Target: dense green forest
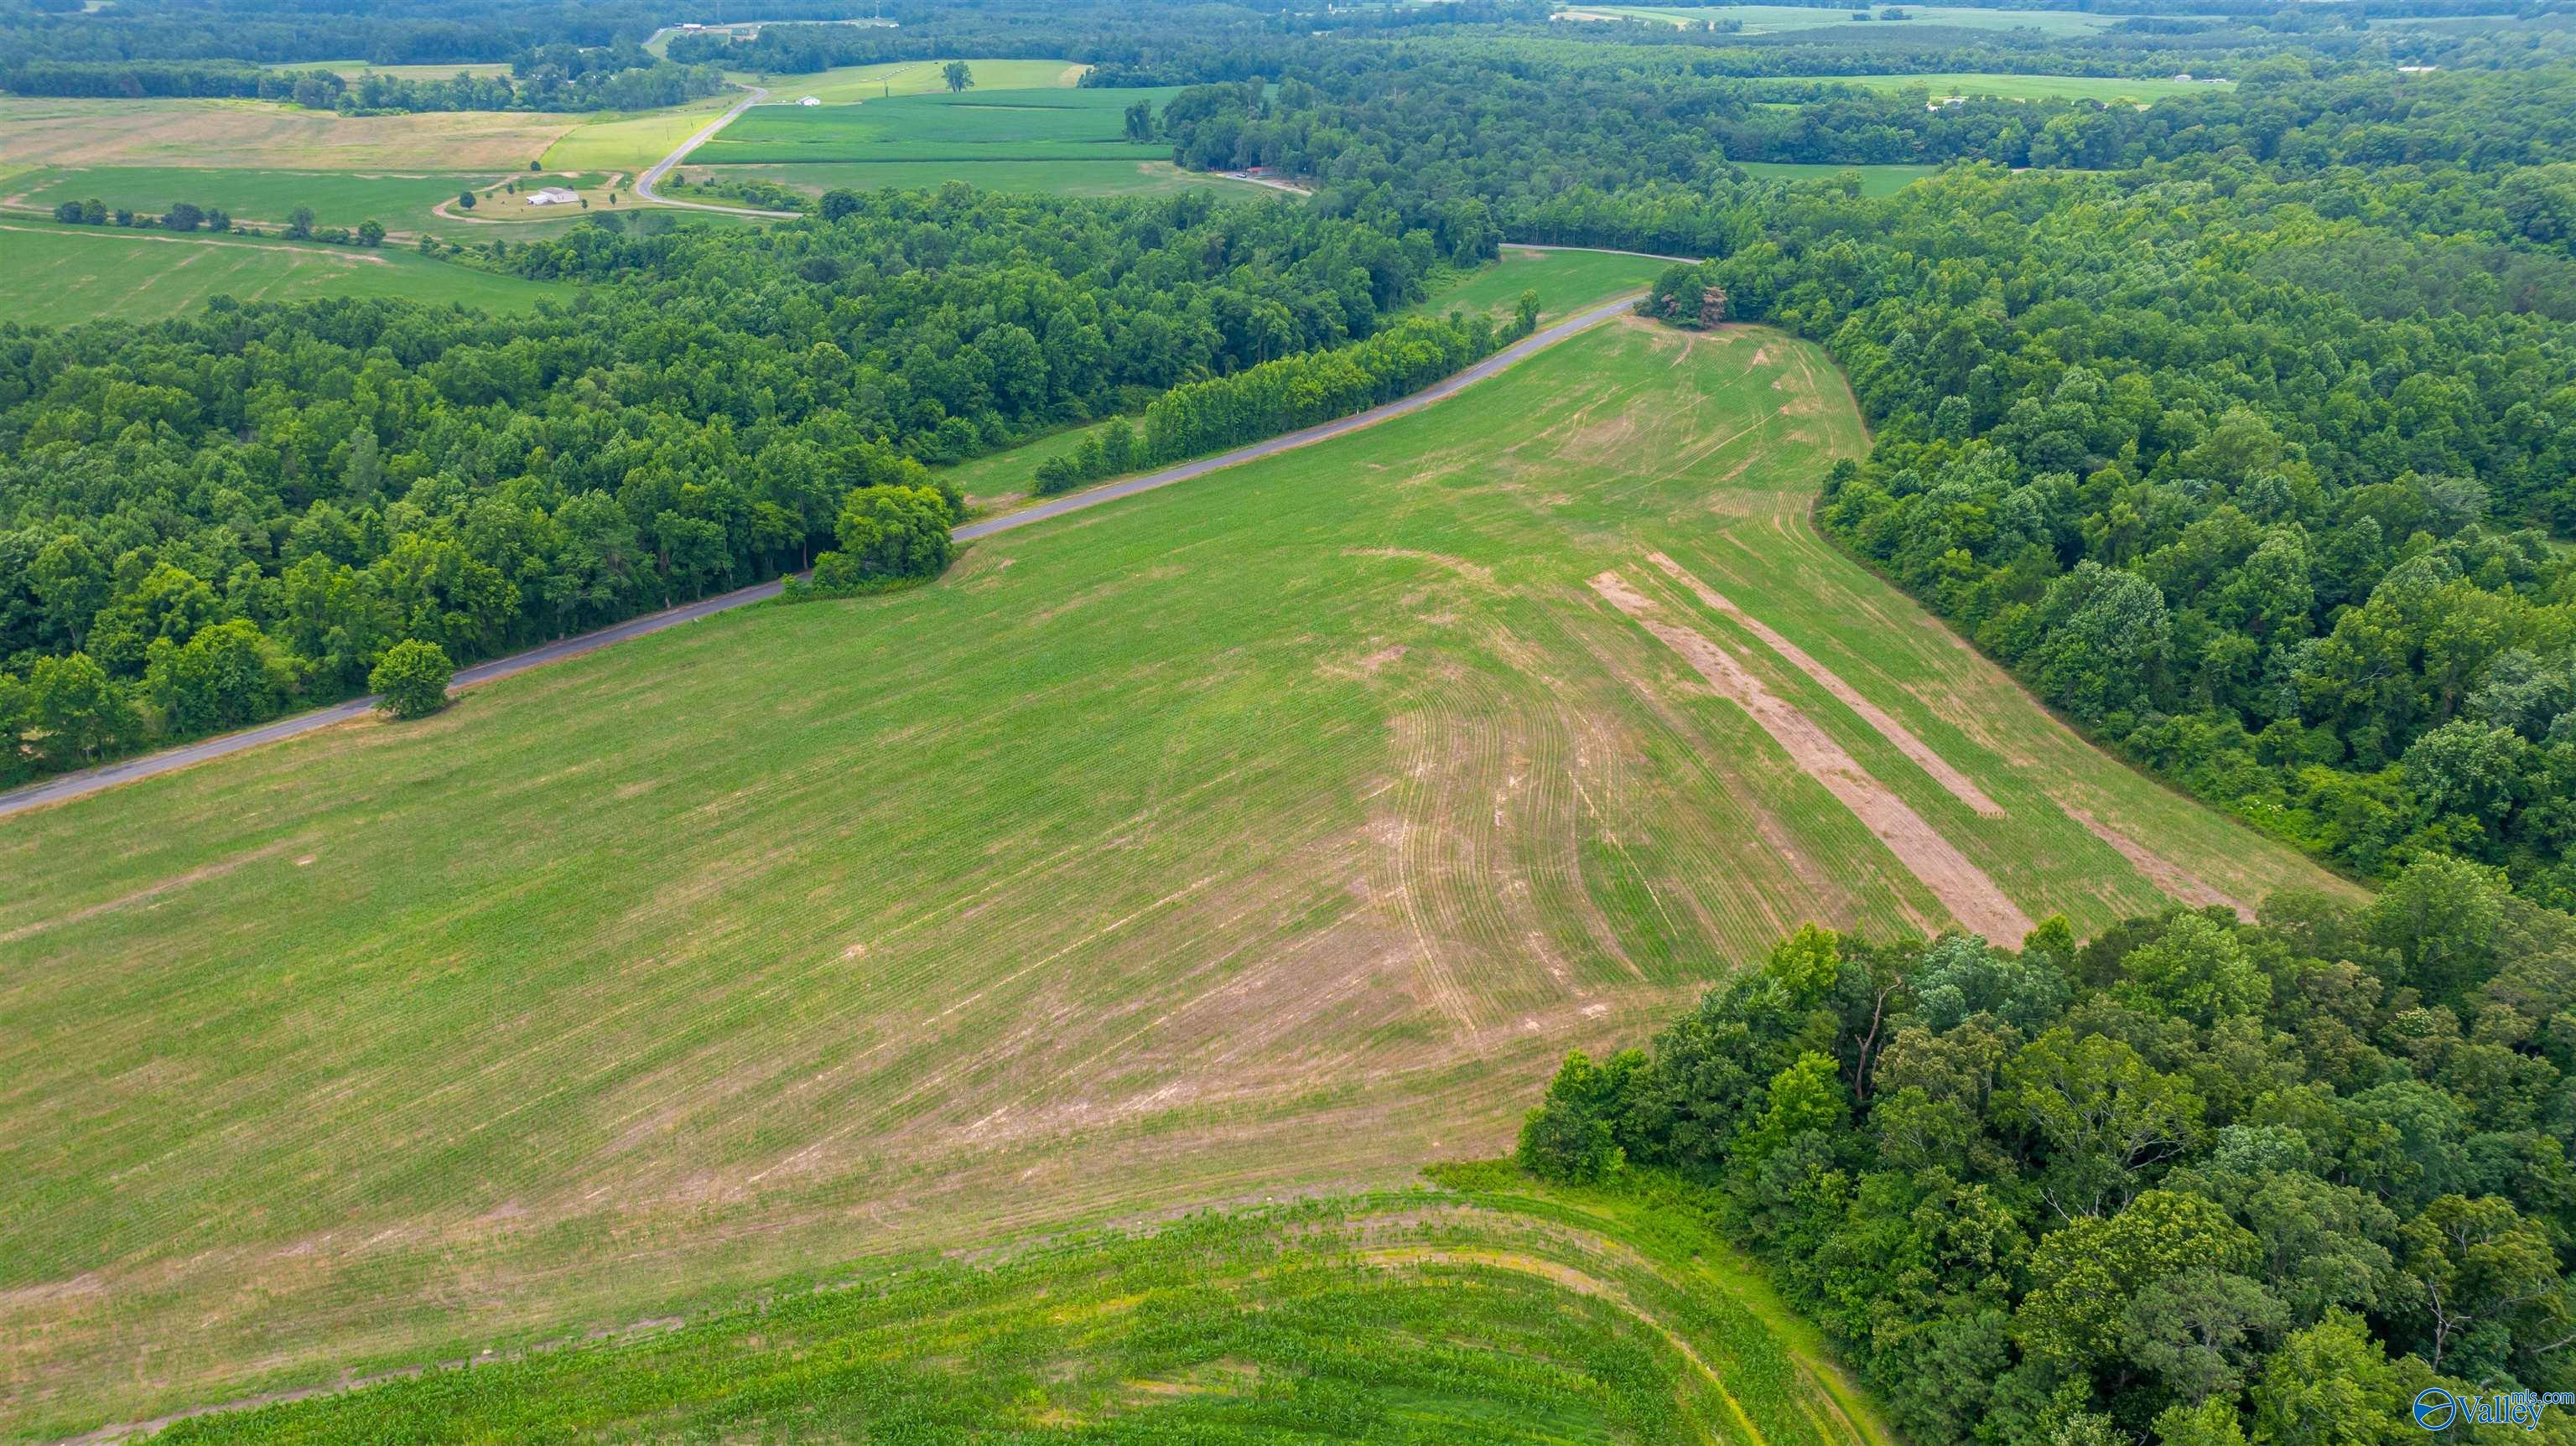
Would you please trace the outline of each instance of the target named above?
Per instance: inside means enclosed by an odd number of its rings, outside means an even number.
[[[2220,910],[2134,920],[2079,946],[2061,918],[2012,949],[1962,934],[1881,945],[1808,926],[1638,1049],[1568,1060],[1521,1133],[1521,1162],[1551,1179],[1623,1181],[1666,1210],[1706,1217],[1757,1252],[1787,1296],[1831,1334],[1915,1442],[2328,1445],[2425,1439],[2405,1405],[2426,1388],[2482,1393],[2576,1389],[2576,1302],[2560,1262],[2576,1223],[2576,1180],[2564,1153],[2576,1052],[2576,921],[2520,900],[2478,865],[2428,858],[2363,906],[2312,896],[2276,896],[2253,925]],[[2538,1422],[2553,1441],[2576,1437],[2576,1422],[2555,1411]]]
[[[956,460],[1065,423],[1137,408],[1179,386],[1191,404],[1148,432],[1185,452],[1268,426],[1264,363],[1369,338],[1436,265],[1491,254],[1441,248],[1428,233],[1326,216],[1284,199],[1223,207],[1199,191],[1152,201],[1090,202],[991,195],[956,185],[937,193],[834,194],[822,218],[765,231],[687,225],[649,237],[591,226],[510,249],[507,261],[529,276],[620,277],[570,305],[510,319],[377,301],[217,307],[170,323],[50,332],[0,324],[0,726],[0,774],[15,777],[81,765],[151,740],[241,726],[305,701],[353,694],[393,642],[424,638],[464,662],[808,565],[837,541],[851,555],[843,502],[853,488],[933,486],[921,464]],[[1491,347],[1491,329],[1418,323],[1313,374],[1335,396],[1415,386]],[[1252,376],[1248,391],[1206,379]]]
[[[1737,161],[1851,164],[1985,160],[2013,167],[2119,169],[2192,156],[2239,154],[2298,173],[2343,166],[2451,164],[2481,170],[2552,163],[2576,147],[2576,68],[2397,76],[2380,69],[2327,74],[2291,58],[2267,62],[2230,89],[2195,92],[2143,108],[2077,100],[1972,99],[1929,108],[1923,94],[1802,81],[1727,82],[1678,66],[1641,71],[1589,51],[1499,49],[1494,56],[1426,46],[1384,66],[1356,57],[1258,91],[1247,83],[1201,86],[1176,97],[1157,118],[1179,164],[1204,170],[1259,164],[1313,180],[1346,205],[1381,197],[1426,219],[1471,198],[1515,234],[1576,191],[1690,186],[1706,210],[1728,204],[1720,184]]]
[[[424,80],[369,73],[351,79],[329,70],[274,68],[227,60],[90,61],[26,59],[0,69],[0,89],[19,95],[112,98],[257,98],[352,113],[488,110],[573,111],[651,109],[715,93],[725,84],[717,67],[665,64],[632,45],[589,50],[556,44],[517,58],[509,76],[460,74],[446,79]]]

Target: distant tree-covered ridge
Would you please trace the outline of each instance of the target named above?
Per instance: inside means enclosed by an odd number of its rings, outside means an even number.
[[[2084,944],[2055,918],[2013,948],[1961,934],[1877,944],[1808,926],[1675,1020],[1647,1048],[1569,1058],[1520,1133],[1519,1160],[1544,1178],[1626,1185],[1651,1209],[1705,1217],[1757,1252],[1788,1299],[1827,1330],[1914,1443],[2330,1446],[2423,1439],[2409,1405],[2427,1389],[2468,1396],[2576,1390],[2571,1077],[2576,1077],[2576,920],[2517,898],[2478,865],[2440,857],[2413,864],[2371,902],[2277,895],[2251,925],[2220,909],[2131,920]],[[2576,1440],[2576,1416],[2542,1415],[2539,1439]]]
[[[1517,236],[1576,191],[1621,192],[1680,185],[1709,198],[1702,209],[1722,212],[1736,160],[1840,165],[1985,160],[2013,167],[2117,169],[2194,156],[2238,155],[2295,172],[2403,164],[2480,170],[2555,163],[2576,152],[2576,67],[2402,77],[2385,68],[2326,73],[2300,57],[2263,62],[2231,89],[2210,89],[2139,107],[2087,101],[1973,99],[1929,108],[1922,94],[1803,82],[1713,79],[1688,68],[1639,69],[1605,62],[1599,47],[1485,55],[1474,47],[1414,45],[1381,56],[1341,51],[1333,63],[1299,67],[1277,86],[1209,85],[1177,95],[1157,117],[1178,164],[1200,170],[1258,165],[1312,180],[1343,204],[1393,203],[1427,225],[1472,202]]]
[[[954,460],[1200,383],[1191,426],[1241,428],[1267,390],[1226,391],[1224,379],[1373,336],[1437,264],[1485,259],[1388,224],[1330,217],[1283,198],[1221,204],[1205,192],[1114,202],[1000,196],[953,186],[939,193],[836,193],[822,219],[764,230],[691,226],[645,238],[589,227],[509,253],[526,274],[600,280],[575,304],[508,319],[379,301],[216,307],[172,322],[0,333],[0,780],[82,765],[147,742],[254,722],[305,700],[351,695],[395,643],[418,638],[462,663],[801,567],[838,543],[834,582],[934,571],[945,555],[917,535],[922,492],[955,521],[956,499],[922,464]],[[1454,365],[1488,343],[1446,324],[1415,323],[1364,380]],[[902,505],[848,506],[854,489],[902,490]]]
[[[327,69],[273,68],[226,60],[20,60],[0,69],[0,89],[19,95],[115,98],[258,98],[344,112],[503,110],[569,112],[611,109],[652,109],[715,93],[725,86],[721,72],[713,66],[683,66],[657,60],[637,47],[590,51],[552,45],[517,59],[511,75],[461,73],[442,79],[414,79],[369,72],[351,78]]]

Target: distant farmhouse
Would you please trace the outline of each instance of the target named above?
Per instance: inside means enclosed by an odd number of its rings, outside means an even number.
[[[801,98],[795,103],[800,106],[819,106],[821,102],[818,97],[809,95]]]
[[[527,204],[536,206],[570,204],[578,199],[574,191],[566,188],[550,186],[540,189],[527,197]]]

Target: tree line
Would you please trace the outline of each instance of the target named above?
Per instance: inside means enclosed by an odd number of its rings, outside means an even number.
[[[1412,394],[1492,353],[1503,342],[1525,334],[1533,312],[1527,308],[1517,329],[1506,334],[1485,317],[1456,319],[1408,318],[1376,336],[1349,346],[1309,352],[1257,365],[1244,371],[1175,387],[1154,400],[1144,414],[1139,459],[1144,465],[1164,465],[1339,418]]]
[[[2408,1406],[2424,1390],[2477,1394],[2576,1390],[2576,1297],[2566,1276],[2576,1229],[2576,1175],[2566,1159],[2576,1065],[2576,920],[2517,898],[2494,872],[2454,858],[2424,858],[2367,903],[2315,894],[2276,895],[2250,924],[2221,909],[2130,919],[2081,944],[2060,917],[2011,948],[1964,934],[1877,943],[1808,926],[1710,992],[1642,1049],[1568,1058],[1521,1130],[1518,1159],[1542,1177],[1624,1190],[1653,1209],[1703,1217],[1752,1250],[1779,1288],[1861,1372],[1906,1438],[1921,1443],[2339,1446],[2424,1439]],[[2544,1439],[2569,1440],[2576,1424],[2554,1411],[2538,1423]]]
[[[33,60],[114,61],[156,60],[238,60],[271,63],[354,57],[379,65],[502,61],[549,44],[595,47],[642,43],[662,22],[663,7],[638,0],[376,0],[362,7],[313,6],[286,0],[123,0],[92,11],[76,3],[0,8],[0,54]],[[846,8],[785,0],[780,9],[820,16]]]
[[[0,778],[81,766],[139,745],[257,721],[304,702],[352,695],[396,642],[420,638],[461,664],[810,565],[834,551],[823,586],[874,579],[890,557],[922,565],[923,489],[953,518],[958,499],[929,464],[956,460],[1091,417],[1134,411],[1171,388],[1374,337],[1445,257],[1434,237],[1268,199],[1223,204],[1203,193],[1121,202],[998,196],[955,186],[936,193],[836,193],[832,216],[759,230],[688,224],[648,237],[589,227],[508,253],[521,271],[594,280],[579,301],[507,318],[381,300],[213,306],[173,321],[49,330],[0,325]],[[1402,349],[1369,356],[1417,360],[1426,334],[1408,327]],[[844,517],[858,491],[878,492],[861,527]]]
[[[118,61],[24,60],[0,70],[0,88],[18,95],[121,98],[255,97],[348,114],[511,110],[558,112],[660,108],[718,92],[725,84],[717,67],[670,65],[629,46],[632,64],[588,65],[558,57],[526,66],[518,75],[458,73],[447,79],[412,79],[368,71],[351,78],[329,70],[272,69],[230,61],[162,60]]]

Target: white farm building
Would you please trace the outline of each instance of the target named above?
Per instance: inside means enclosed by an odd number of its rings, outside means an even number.
[[[566,188],[549,186],[541,189],[527,196],[527,205],[551,205],[572,204],[578,199],[574,191]]]

